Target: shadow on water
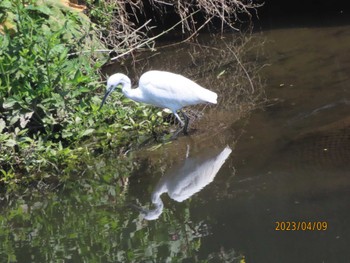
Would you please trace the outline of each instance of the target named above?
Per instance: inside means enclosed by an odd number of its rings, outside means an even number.
[[[85,172],[77,176],[77,181],[68,183],[58,189],[7,200],[3,198],[1,204],[0,255],[8,262],[78,262],[342,262],[349,258],[350,222],[349,204],[350,196],[350,121],[349,116],[350,26],[339,27],[272,30],[264,33],[265,42],[264,57],[254,61],[266,65],[259,71],[266,83],[266,94],[272,103],[263,110],[256,110],[250,114],[241,114],[251,103],[247,101],[237,107],[227,107],[224,102],[236,103],[226,94],[221,92],[222,104],[205,111],[204,117],[195,123],[189,136],[181,137],[169,144],[159,145],[132,153],[130,158],[111,154],[96,158],[87,163]],[[185,74],[197,80],[206,88],[237,87],[230,82],[237,78],[228,73],[234,59],[197,47],[188,53],[183,45],[160,51],[163,55],[157,64],[148,64],[146,69],[154,67],[176,68],[175,60],[184,66]],[[130,207],[131,204],[157,209],[161,193],[168,191],[168,195],[162,195],[163,206],[152,214],[152,221],[144,220],[144,214]],[[195,66],[211,63],[212,59],[201,61],[202,51],[220,59],[221,63],[211,72]],[[289,222],[304,223],[304,229],[276,230]],[[184,195],[175,196],[175,189],[190,190]],[[205,182],[201,182],[199,174],[204,175],[207,171],[210,175]],[[251,87],[246,79],[244,85]]]

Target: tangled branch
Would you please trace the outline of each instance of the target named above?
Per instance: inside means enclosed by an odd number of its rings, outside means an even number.
[[[198,0],[194,1],[188,0],[105,0],[107,4],[114,12],[104,14],[110,21],[109,25],[98,29],[101,38],[106,46],[111,48],[110,53],[116,52],[114,59],[127,55],[140,48],[147,46],[152,48],[154,44],[154,40],[180,25],[182,29],[182,33],[187,34],[187,40],[197,35],[202,28],[210,24],[213,24],[213,20],[221,22],[220,29],[222,33],[225,27],[238,31],[237,23],[242,22],[246,18],[251,21],[252,15],[262,4],[256,3],[260,0]],[[163,32],[150,38],[149,33],[155,26],[155,21],[161,21],[169,12],[176,13],[179,17],[178,21],[174,25],[169,28],[160,28]],[[146,14],[145,5],[152,7],[152,15]],[[199,24],[198,15],[205,19]]]

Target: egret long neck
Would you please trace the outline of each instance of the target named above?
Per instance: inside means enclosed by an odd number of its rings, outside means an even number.
[[[138,102],[142,102],[142,97],[141,90],[138,88],[132,89],[131,86],[130,82],[125,82],[127,83],[122,83],[123,86],[122,89],[123,94],[130,99],[131,99]]]
[[[153,197],[152,203],[154,204],[155,208],[151,210],[146,211],[146,209],[143,213],[146,220],[153,220],[158,219],[161,214],[162,214],[164,206],[162,201],[160,197],[160,195],[156,194],[158,195],[154,196]]]

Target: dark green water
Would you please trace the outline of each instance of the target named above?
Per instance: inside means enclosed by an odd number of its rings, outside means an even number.
[[[221,105],[212,109],[189,136],[180,138],[172,143],[133,153],[123,159],[112,153],[87,161],[86,171],[76,174],[77,180],[54,188],[44,189],[12,198],[2,197],[0,220],[0,262],[345,262],[350,256],[349,246],[350,240],[350,118],[349,114],[350,98],[349,76],[350,72],[350,26],[342,27],[287,29],[267,31],[260,38],[265,39],[264,52],[257,62],[265,66],[260,73],[266,84],[266,95],[274,102],[263,110],[257,110],[239,122],[234,123],[238,113]],[[163,59],[151,68],[168,69],[172,63],[181,64],[184,58],[184,47],[173,47],[161,52],[172,60]],[[300,229],[276,230],[276,224],[287,225],[293,221]],[[144,220],[145,215],[148,209],[152,210],[152,220]],[[161,191],[162,207],[156,197]],[[206,78],[217,79],[207,72]],[[129,178],[119,179],[130,174]]]

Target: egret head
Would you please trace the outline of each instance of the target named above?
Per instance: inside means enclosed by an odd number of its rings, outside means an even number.
[[[163,212],[164,206],[159,194],[158,193],[154,193],[152,197],[152,203],[154,204],[155,208],[150,210],[144,209],[141,213],[144,219],[149,220],[154,220],[158,219]]]
[[[125,75],[121,73],[116,73],[109,77],[107,81],[106,92],[102,101],[99,109],[101,109],[107,98],[117,87],[121,87],[122,88],[125,86],[131,86],[131,82],[129,78]]]

